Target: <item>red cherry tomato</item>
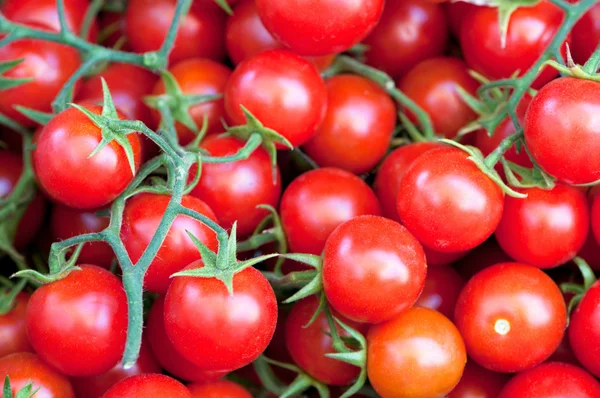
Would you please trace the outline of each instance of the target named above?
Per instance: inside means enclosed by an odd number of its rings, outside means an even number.
[[[120,360],[124,350],[127,324],[127,301],[121,281],[107,270],[91,265],[82,265],[80,270],[73,271],[65,278],[41,287],[31,296],[27,311],[27,331],[31,344],[41,358],[65,375],[74,376],[92,376],[107,372]]]
[[[592,286],[585,294],[583,298],[577,307],[571,314],[568,332],[570,345],[578,361],[582,364],[584,368],[597,377],[600,377],[600,346],[591,343],[600,337],[600,283],[596,282]]]
[[[508,380],[510,376],[500,373],[493,372],[478,365],[473,360],[468,360],[464,370],[464,372],[460,381],[447,397],[450,398],[496,398]]]
[[[384,0],[359,0],[352,2],[339,2],[335,0],[302,0],[298,1],[262,0],[256,0],[259,15],[266,28],[282,43],[300,55],[324,55],[338,53],[346,50],[359,42],[374,28],[382,14]]]
[[[10,354],[21,352],[32,352],[33,350],[29,342],[26,330],[26,313],[29,296],[27,293],[20,293],[14,298],[13,306],[7,313],[0,315],[0,358]]]
[[[327,109],[323,121],[315,134],[304,146],[305,153],[322,167],[337,167],[358,174],[371,170],[384,156],[388,148],[394,131],[396,120],[396,108],[394,103],[386,92],[370,80],[356,75],[338,75],[326,80],[327,98]]]
[[[302,145],[312,137],[323,118],[325,112],[327,95],[324,83],[316,68],[304,59],[287,50],[269,50],[254,56],[239,64],[234,71],[225,88],[224,100],[227,114],[234,124],[242,125],[247,122],[241,106],[243,106],[268,128],[271,128],[289,140],[294,147]]]
[[[216,252],[218,244],[214,231],[199,221],[183,215],[178,215],[172,224],[162,245],[144,277],[144,287],[156,293],[165,293],[171,281],[170,276],[175,273],[180,271],[187,265],[200,258],[200,253],[189,237],[187,232],[191,233],[211,250]],[[163,216],[171,197],[167,195],[144,193],[133,197],[126,202],[121,231],[121,238],[131,260],[135,264],[141,257],[154,235]],[[183,196],[181,204],[185,207],[193,210],[216,222],[216,217],[211,209],[207,204],[192,196]]]
[[[584,64],[591,56],[600,42],[600,4],[596,4],[587,12],[586,12],[572,29],[571,51],[574,59],[578,64]]]
[[[480,365],[494,371],[503,372],[513,372],[528,369],[539,364],[549,357],[559,345],[566,327],[566,307],[560,290],[550,278],[540,270],[534,267],[517,263],[503,263],[482,270],[469,281],[459,296],[455,312],[455,321],[465,341],[469,355]]]
[[[334,230],[327,240],[323,257],[323,287],[328,300],[332,307],[346,318],[365,323],[379,323],[390,319],[412,306],[422,291],[427,271],[425,256],[419,242],[400,224],[382,217],[374,216],[360,216],[343,223]]]
[[[449,319],[453,319],[455,307],[460,293],[465,283],[463,279],[453,268],[446,266],[439,266],[428,269],[423,289],[415,305],[432,309],[441,313]]]
[[[492,237],[485,242],[474,249],[459,261],[456,265],[457,270],[462,277],[468,280],[480,271],[493,265],[506,262],[511,262],[512,260],[501,248]]]
[[[410,70],[413,66],[426,59],[443,54],[447,46],[448,40],[448,27],[443,8],[439,5],[419,0],[404,0],[402,1],[387,1],[381,20],[371,33],[363,42],[369,47],[365,54],[367,63],[390,74],[393,78],[398,78]]]
[[[106,392],[103,398],[153,398],[159,396],[162,398],[192,398],[191,394],[185,386],[176,380],[167,376],[159,374],[144,374],[129,377],[120,381]]]
[[[10,379],[13,397],[29,382],[33,383],[33,391],[38,390],[35,396],[46,397],[75,398],[75,394],[68,378],[49,366],[41,360],[35,354],[22,352],[5,356],[0,358],[0,374],[8,376]]]
[[[369,379],[374,389],[383,397],[431,397],[444,396],[449,393],[460,380],[467,359],[463,341],[458,331],[451,321],[438,312],[425,308],[415,307],[406,311],[389,321],[371,327],[367,337],[368,352],[367,367]]]
[[[238,384],[225,380],[210,383],[194,384],[187,386],[191,393],[193,398],[252,398],[252,395],[244,388]]]
[[[166,293],[164,313],[165,329],[171,341],[179,353],[202,369],[210,371],[233,370],[243,367],[256,359],[266,348],[274,333],[277,320],[277,301],[272,288],[265,277],[255,268],[249,267],[233,276],[233,294],[229,293],[224,283],[216,278],[176,277]],[[200,260],[191,264],[185,269],[192,269],[204,266]]]
[[[280,208],[281,218],[291,252],[307,253],[320,255],[329,236],[338,225],[359,215],[381,215],[381,210],[376,197],[367,184],[359,178],[345,171],[332,168],[323,168],[307,172],[295,179],[288,187],[282,197]]]

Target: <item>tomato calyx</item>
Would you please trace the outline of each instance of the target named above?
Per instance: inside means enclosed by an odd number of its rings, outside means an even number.
[[[329,390],[327,386],[308,375],[301,369],[294,365],[273,360],[261,355],[253,364],[254,368],[261,382],[265,387],[268,390],[281,398],[296,396],[311,387],[317,389],[320,397],[329,397]],[[273,365],[297,373],[297,377],[286,387],[274,373],[270,366]]]
[[[568,313],[570,314],[583,298],[590,287],[595,283],[597,279],[593,271],[586,261],[580,257],[574,257],[573,261],[580,271],[583,278],[583,284],[571,283],[562,283],[560,286],[562,293],[570,293],[574,295],[568,304]]]
[[[575,63],[572,57],[570,49],[568,44],[566,44],[567,49],[566,53],[566,64],[564,65],[554,60],[549,60],[544,63],[540,69],[548,65],[557,70],[564,76],[566,76],[588,80],[598,82],[600,82],[600,75],[597,71],[600,64],[600,51],[596,51],[583,66]]]
[[[312,275],[312,279],[298,291],[283,302],[286,303],[291,303],[313,295],[321,293],[323,289],[322,274],[322,270],[323,260],[321,256],[309,254],[289,253],[291,254],[282,254],[281,257],[308,265],[316,270],[314,271],[299,271],[305,273],[306,278]]]
[[[49,274],[43,274],[37,270],[29,269],[24,269],[12,275],[11,278],[17,277],[26,279],[38,284],[49,284],[67,277],[72,271],[79,271],[82,269],[74,264],[76,264],[80,253],[83,247],[84,243],[79,243],[73,252],[70,247],[67,247],[58,252],[52,253],[49,259]]]
[[[14,396],[14,398],[30,398],[34,396],[38,391],[41,387],[34,389],[34,385],[32,381],[28,381]],[[13,398],[12,390],[9,375],[6,375],[3,386],[2,394],[2,398]]]
[[[36,80],[32,77],[26,78],[13,78],[4,76],[3,73],[8,71],[24,61],[24,58],[13,60],[0,62],[0,91],[10,89],[30,82]]]
[[[233,14],[233,11],[227,1],[228,0],[214,0],[215,4],[217,5],[230,16],[234,15]]]
[[[27,281],[24,278],[20,281],[11,288],[7,290],[0,291],[0,316],[5,315],[11,311],[14,307],[15,303],[15,299],[20,292],[22,291],[25,286]]]
[[[492,0],[491,2],[487,2],[483,5],[496,7],[498,11],[498,23],[502,48],[506,48],[506,39],[510,18],[513,12],[520,7],[532,7],[541,1],[539,0]],[[481,2],[472,1],[472,3],[481,4]]]
[[[535,163],[533,168],[527,168],[502,158],[501,160],[504,172],[506,176],[508,183],[512,186],[520,188],[529,188],[536,187],[547,190],[554,188],[556,179],[545,172]]]

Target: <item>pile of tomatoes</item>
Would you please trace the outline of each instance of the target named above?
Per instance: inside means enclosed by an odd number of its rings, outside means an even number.
[[[545,0],[512,9],[507,22],[505,9],[441,0],[59,0],[3,0],[0,5],[0,237],[0,376],[4,376],[3,398],[22,397],[84,398],[411,397],[491,398],[600,397],[600,288],[593,271],[600,271],[600,196],[594,185],[600,178],[600,2]]]

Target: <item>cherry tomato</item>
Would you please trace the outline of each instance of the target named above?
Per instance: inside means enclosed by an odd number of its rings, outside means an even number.
[[[310,326],[306,327],[316,311],[319,303],[316,296],[311,296],[294,304],[286,322],[285,329],[286,346],[294,362],[308,374],[318,380],[329,385],[340,386],[347,385],[359,375],[360,369],[352,365],[324,356],[327,354],[336,352],[332,346],[332,339],[330,335],[330,328],[325,314],[321,312]],[[345,318],[334,311],[333,315],[339,319],[345,324],[364,334],[368,329],[368,325],[359,324]],[[350,337],[347,333],[337,324],[336,329],[341,337]]]
[[[75,398],[75,394],[68,378],[63,375],[40,360],[35,354],[22,352],[5,356],[0,358],[0,374],[9,376],[13,395],[14,396],[29,382],[33,382],[33,390],[39,389],[35,395],[37,397],[48,397]]]
[[[557,184],[552,190],[545,190],[538,188],[532,188],[520,190],[528,195],[525,199],[506,197],[504,212],[495,234],[496,239],[504,251],[515,260],[542,268],[550,268],[558,266],[566,262],[576,255],[583,245],[587,237],[589,226],[589,220],[587,200],[584,194],[576,188],[561,184]]]
[[[590,183],[600,179],[600,159],[588,155],[600,149],[600,139],[596,133],[600,128],[600,122],[593,117],[600,108],[600,100],[596,94],[600,88],[600,83],[578,78],[562,77],[548,84],[541,89],[531,102],[526,117],[524,128],[526,144],[533,158],[539,165],[544,170],[561,181],[572,184],[579,184]],[[573,142],[578,144],[569,148],[568,156],[565,155],[565,142]]]
[[[38,138],[36,147],[33,153],[33,163],[40,184],[52,199],[73,208],[88,209],[98,208],[109,203],[122,193],[133,178],[125,151],[115,140],[111,142],[90,158],[89,156],[101,142],[102,138],[101,130],[83,113],[72,106],[60,113],[47,123]],[[139,168],[141,159],[141,146],[138,133],[126,135],[133,151],[135,171]],[[84,107],[96,115],[101,114],[102,108],[93,104]]]
[[[144,278],[144,287],[156,293],[165,293],[171,281],[170,276],[175,273],[180,271],[187,265],[200,258],[200,253],[187,233],[191,233],[211,250],[216,252],[218,244],[214,231],[199,221],[183,215],[178,215],[172,224],[162,245],[147,271]],[[135,264],[141,257],[156,232],[160,222],[171,198],[171,196],[146,193],[142,193],[131,198],[126,203],[121,231],[121,238],[131,260]],[[185,207],[193,210],[216,222],[216,218],[210,207],[202,201],[194,197],[185,195],[180,203]]]
[[[426,59],[443,54],[447,46],[448,40],[448,26],[444,10],[440,5],[418,0],[405,0],[401,1],[387,1],[381,20],[364,42],[369,47],[365,54],[367,63],[390,74],[394,78],[398,78],[410,70],[413,66]]]
[[[304,146],[305,153],[322,167],[337,167],[358,174],[371,170],[386,154],[396,124],[396,107],[389,95],[373,82],[365,78],[354,75],[338,75],[326,80],[327,98],[327,109],[323,121],[315,134]]]
[[[347,318],[364,323],[379,323],[390,319],[412,306],[422,291],[427,271],[425,256],[419,242],[400,224],[382,217],[374,216],[359,216],[341,224],[331,233],[325,245],[323,265],[323,287],[328,300],[333,308]]]
[[[252,395],[244,388],[238,384],[225,380],[210,383],[194,384],[187,386],[194,398],[252,398]]]
[[[501,373],[497,373],[481,367],[471,360],[468,360],[464,370],[464,372],[460,381],[447,397],[450,398],[496,398],[508,380],[510,376]]]
[[[301,0],[291,1],[269,0],[257,0],[256,5],[261,19],[265,26],[279,41],[299,54],[304,55],[324,55],[338,53],[346,50],[359,42],[374,28],[382,14],[384,4],[384,0],[359,0],[351,2],[341,2],[334,0]]]
[[[467,280],[469,279],[482,270],[498,263],[510,262],[513,260],[502,250],[493,237],[482,244],[478,246],[461,259],[456,265],[457,270],[461,276]]]
[[[572,39],[570,48],[574,59],[576,62],[583,65],[591,56],[600,42],[600,4],[595,4],[590,10],[586,12],[572,29]]]
[[[122,284],[118,278],[105,269],[91,265],[82,265],[80,270],[73,271],[65,278],[41,287],[33,293],[29,301],[26,318],[28,335],[31,343],[40,358],[64,374],[71,376],[92,376],[107,372],[120,360],[124,350],[127,324],[127,301]]]
[[[106,392],[103,398],[153,398],[159,396],[162,398],[192,398],[190,391],[182,384],[176,380],[167,376],[159,374],[144,374],[129,377],[120,381]]]
[[[455,311],[455,322],[465,341],[469,355],[480,365],[494,371],[503,372],[515,372],[531,368],[539,364],[549,357],[559,345],[566,327],[566,306],[559,288],[546,274],[534,267],[517,263],[503,263],[482,270],[471,279],[460,294]]]
[[[360,215],[381,215],[381,210],[375,195],[366,183],[359,178],[343,170],[332,168],[321,168],[304,173],[293,181],[283,194],[280,207],[281,218],[291,252],[307,253],[319,255],[324,248],[326,240],[336,227],[346,221]]]
[[[32,352],[33,350],[29,342],[26,330],[26,313],[29,295],[22,292],[15,297],[12,308],[6,313],[0,315],[0,358],[13,353],[22,352]]]
[[[449,319],[453,319],[455,307],[460,293],[465,283],[463,279],[452,267],[444,266],[439,266],[428,269],[423,289],[415,305],[432,309],[441,313]]]
[[[501,218],[504,200],[502,190],[471,161],[467,159],[468,154],[460,150],[452,148],[442,148],[429,151],[415,160],[403,178],[398,195],[398,210],[402,223],[422,244],[438,251],[453,252],[468,250],[482,243],[494,232]]]
[[[278,168],[274,180],[272,175],[273,171],[268,153],[262,148],[257,148],[248,159],[225,163],[203,163],[199,182],[192,191],[192,195],[206,202],[214,211],[221,225],[226,228],[230,228],[236,220],[238,236],[243,237],[250,235],[263,218],[268,215],[268,211],[255,207],[262,204],[277,206],[281,193],[281,181]],[[207,151],[212,156],[217,157],[232,156],[244,147],[244,142],[234,137],[210,136],[201,144],[201,148]],[[197,165],[190,171],[190,181],[194,178],[197,172]]]
[[[272,288],[265,277],[255,268],[249,267],[233,276],[233,293],[229,293],[224,283],[216,278],[175,277],[166,294],[164,313],[165,329],[171,341],[179,353],[202,369],[210,371],[233,370],[243,367],[256,359],[267,347],[274,333],[277,320],[277,301]],[[204,266],[200,260],[191,264],[185,269],[192,269]]]
[[[287,50],[270,50],[258,54],[240,63],[234,71],[225,88],[224,100],[227,114],[234,124],[241,125],[247,123],[242,107],[243,106],[268,128],[271,128],[289,140],[294,147],[302,145],[314,135],[325,114],[327,94],[323,80],[314,66],[304,59]]]
[[[451,321],[438,312],[427,308],[415,307],[403,312],[391,320],[371,327],[367,336],[368,354],[367,365],[368,377],[374,389],[383,397],[442,397],[449,393],[460,380],[467,359],[464,343],[458,331]]]
[[[600,377],[600,348],[595,344],[590,344],[596,339],[600,337],[600,283],[596,282],[592,286],[585,294],[583,298],[577,307],[571,314],[568,332],[570,345],[578,361],[582,364],[584,368],[597,377]]]

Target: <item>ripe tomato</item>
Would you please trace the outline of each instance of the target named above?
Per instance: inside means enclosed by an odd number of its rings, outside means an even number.
[[[494,371],[503,372],[514,372],[532,368],[547,359],[559,345],[566,327],[566,306],[559,288],[546,274],[534,267],[517,263],[502,263],[480,271],[466,285],[459,297],[455,312],[455,322],[465,341],[469,355],[480,365]]]
[[[415,160],[403,178],[397,200],[398,210],[402,223],[424,245],[439,251],[448,252],[464,251],[473,248],[482,243],[494,232],[501,218],[504,200],[502,190],[471,161],[467,159],[469,155],[461,150],[450,148],[430,150]]]
[[[289,140],[294,147],[302,145],[312,137],[323,118],[325,112],[327,95],[324,83],[316,68],[304,59],[287,50],[269,50],[249,58],[237,66],[226,85],[224,98],[227,115],[236,124],[241,125],[247,123],[241,106],[243,106],[268,128],[273,129]]]
[[[588,155],[600,150],[600,139],[596,133],[600,128],[600,121],[593,117],[600,108],[600,100],[596,94],[600,88],[600,83],[578,78],[562,77],[548,84],[541,89],[531,102],[526,117],[524,128],[525,140],[533,158],[541,168],[561,181],[572,184],[579,184],[590,183],[600,179],[600,159]],[[572,142],[578,144],[569,148],[568,156],[564,156],[565,142]]]
[[[412,306],[422,291],[427,271],[425,255],[419,242],[400,224],[382,217],[374,216],[359,216],[341,224],[331,234],[327,240],[323,257],[323,287],[328,300],[332,307],[345,317],[361,323],[379,323],[390,319]]]
[[[169,338],[179,353],[202,369],[210,371],[233,370],[243,367],[256,359],[267,347],[274,333],[277,320],[277,300],[273,290],[266,278],[255,268],[249,267],[233,276],[233,294],[228,292],[224,283],[216,278],[175,277],[166,294],[164,312],[165,329]],[[204,266],[200,260],[191,264],[186,269],[198,268]]]
[[[421,61],[444,53],[448,42],[448,29],[446,17],[442,6],[424,1],[418,0],[404,0],[402,1],[387,1],[381,20],[373,30],[370,35],[365,38],[364,43],[369,47],[365,54],[367,63],[389,74],[397,79]]]
[[[76,398],[73,389],[67,377],[66,377],[40,360],[35,354],[22,352],[5,356],[0,358],[0,374],[9,376],[14,397],[28,382],[33,382],[33,390],[39,389],[34,396],[45,397]]]
[[[447,397],[450,398],[497,398],[503,387],[509,379],[509,375],[493,372],[478,365],[472,360],[468,360],[464,370],[464,372],[460,381]]]
[[[238,236],[243,237],[250,235],[263,218],[268,215],[268,210],[255,208],[262,203],[276,207],[281,194],[281,181],[279,172],[277,168],[275,182],[273,181],[271,161],[267,152],[262,148],[257,148],[248,159],[227,163],[203,164],[200,180],[190,194],[206,202],[215,212],[220,224],[225,228],[230,228],[236,220]],[[245,143],[237,138],[222,136],[212,136],[204,140],[200,147],[213,156],[220,157],[233,155],[243,148]],[[190,173],[190,181],[194,178],[198,168],[194,166]]]
[[[346,221],[360,215],[381,215],[381,210],[375,195],[366,183],[359,178],[343,170],[332,168],[321,168],[302,174],[291,183],[283,194],[280,207],[281,219],[291,252],[306,253],[320,255],[324,248],[326,240],[336,227]]]
[[[252,395],[243,387],[233,382],[226,380],[223,380],[210,383],[203,383],[188,385],[187,387],[194,398],[252,398]]]
[[[178,215],[172,224],[163,243],[157,253],[144,278],[144,288],[157,293],[165,293],[171,281],[170,276],[181,270],[190,263],[200,258],[200,253],[189,237],[187,232],[191,233],[211,250],[216,252],[218,245],[215,232],[201,222],[186,216]],[[131,198],[126,203],[121,231],[121,238],[131,260],[134,264],[139,260],[155,233],[171,198],[171,196],[146,193],[142,193]],[[184,207],[194,210],[216,222],[216,218],[210,207],[202,201],[192,196],[184,196],[181,203]]]
[[[354,75],[338,75],[326,80],[327,98],[327,109],[323,121],[313,137],[304,146],[305,152],[319,165],[323,167],[337,167],[358,174],[371,170],[384,156],[388,148],[394,131],[396,120],[396,107],[389,95],[373,82],[365,78]]]
[[[129,377],[120,381],[106,392],[103,398],[152,398],[159,396],[162,398],[192,398],[191,394],[185,386],[176,380],[167,376],[159,374],[144,374]]]
[[[493,265],[506,262],[511,262],[512,260],[501,248],[497,243],[493,237],[477,247],[460,260],[456,265],[457,270],[462,277],[468,280],[480,271]]]
[[[453,320],[455,307],[460,293],[465,283],[462,277],[451,267],[445,266],[429,267],[427,273],[423,289],[418,299],[414,305],[428,308],[439,312],[448,318]]]
[[[55,116],[43,129],[37,140],[37,144],[33,154],[34,167],[40,184],[48,195],[56,201],[70,207],[84,209],[94,209],[108,204],[124,191],[133,178],[125,151],[116,141],[112,141],[92,157],[88,157],[102,140],[101,130],[84,114],[72,106]],[[139,169],[141,157],[141,146],[139,136],[134,133],[126,136],[133,150],[135,170]],[[102,107],[93,105],[84,107],[95,114],[101,114]]]
[[[22,352],[30,352],[34,350],[30,345],[26,330],[26,311],[29,298],[29,294],[25,293],[19,293],[15,298],[12,309],[8,312],[0,316],[0,358],[13,353]]]
[[[318,380],[329,385],[342,386],[348,384],[359,375],[360,369],[352,365],[324,356],[327,354],[336,352],[332,346],[332,339],[330,335],[330,328],[325,315],[322,311],[310,326],[305,327],[313,316],[319,304],[316,296],[310,296],[294,304],[286,322],[285,329],[286,346],[294,362],[308,374]],[[368,325],[355,323],[334,312],[332,314],[345,324],[364,334],[368,329]],[[337,324],[336,329],[341,337],[350,337],[347,333]]]
[[[73,271],[65,278],[39,288],[30,298],[26,317],[28,337],[39,357],[67,376],[92,376],[107,372],[120,360],[124,350],[127,324],[127,301],[121,281],[107,270],[91,265],[82,265],[80,270]]]
[[[558,266],[573,258],[582,247],[587,237],[589,226],[588,204],[585,195],[577,188],[562,184],[558,184],[551,190],[545,190],[538,188],[532,188],[520,190],[528,195],[525,199],[509,197],[505,198],[505,206],[501,221],[496,230],[495,236],[501,248],[515,260],[542,268],[550,268]]]
[[[186,59],[201,57],[213,59],[220,62],[225,56],[224,32],[226,16],[224,12],[214,7],[203,7],[197,4],[193,4],[188,13],[183,17],[178,29],[173,48],[169,54],[169,63],[173,64]],[[139,53],[158,50],[162,44],[172,22],[178,0],[129,0],[125,14],[126,34],[129,44],[134,51]]]
[[[570,345],[577,359],[587,370],[597,377],[600,377],[600,346],[589,343],[600,337],[600,282],[595,282],[587,292],[577,307],[571,314],[568,332]]]
[[[351,2],[341,2],[334,0],[297,0],[293,1],[269,0],[257,0],[256,3],[260,17],[265,26],[279,41],[299,54],[304,55],[325,55],[343,52],[359,42],[375,27],[383,11],[384,0],[359,0]]]
[[[367,336],[368,352],[367,367],[369,379],[374,389],[383,397],[441,397],[449,393],[460,380],[467,359],[463,341],[458,331],[451,321],[438,312],[426,308],[414,307],[400,314],[391,320],[371,327]]]
[[[571,51],[575,61],[580,64],[584,64],[591,56],[600,42],[600,4],[595,4],[589,11],[585,13],[573,28],[572,31]]]

